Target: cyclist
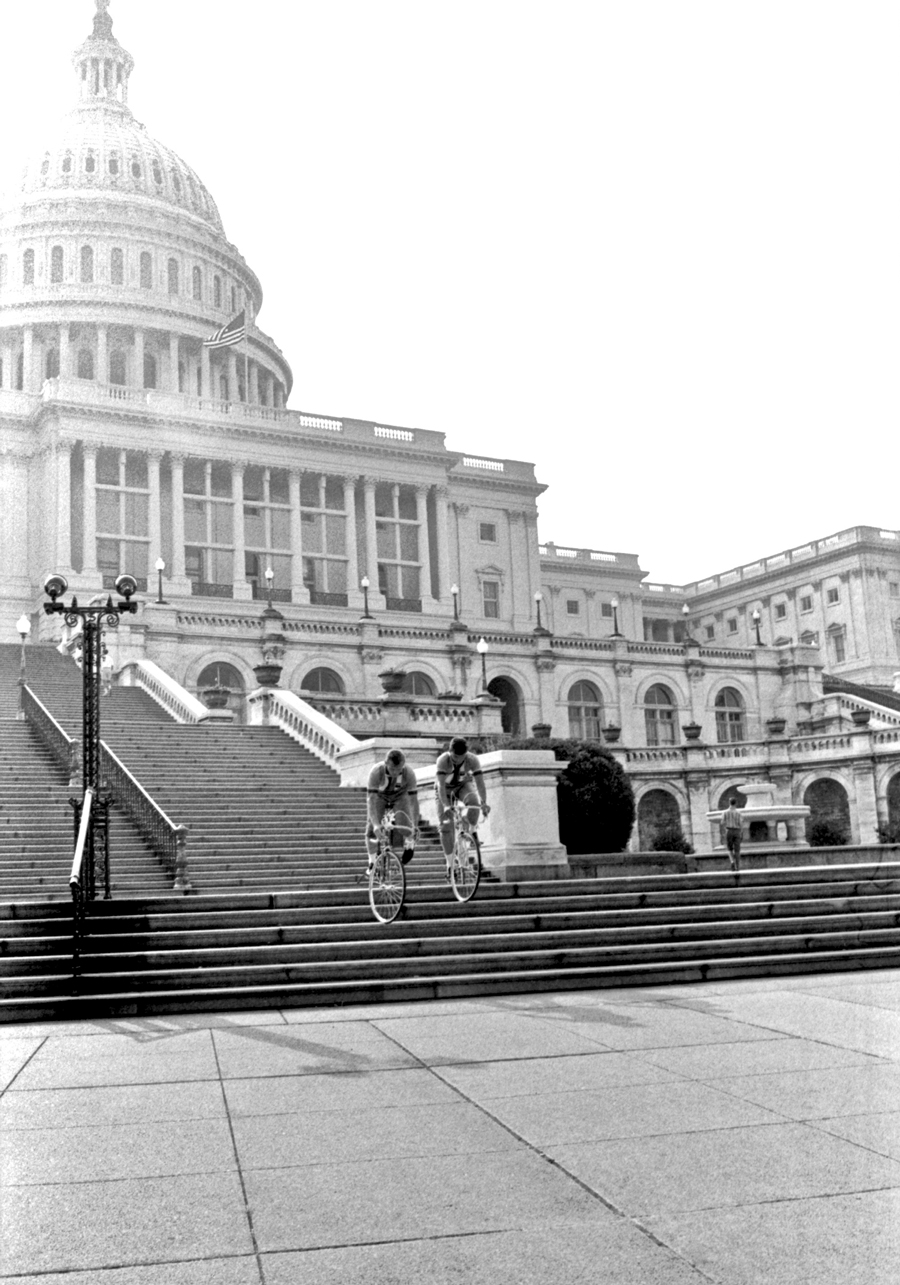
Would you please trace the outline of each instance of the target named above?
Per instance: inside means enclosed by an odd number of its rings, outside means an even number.
[[[382,763],[376,764],[370,772],[367,788],[367,822],[365,834],[369,866],[373,863],[378,850],[377,830],[388,808],[406,813],[413,828],[411,833],[405,836],[402,857],[403,865],[408,864],[414,854],[415,840],[419,822],[419,808],[416,776],[414,770],[406,763],[405,756],[400,749],[391,749]]]
[[[468,750],[468,743],[464,738],[458,737],[451,741],[449,750],[437,759],[435,783],[440,821],[440,837],[449,873],[455,838],[452,805],[457,798],[466,806],[468,820],[474,831],[480,812],[487,816],[490,810],[486,800],[486,790],[479,758]]]

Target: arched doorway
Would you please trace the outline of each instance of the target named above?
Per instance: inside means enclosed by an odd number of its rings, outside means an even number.
[[[890,840],[900,843],[900,772],[892,777],[888,785],[886,797],[888,817],[888,829]]]
[[[806,821],[806,837],[814,847],[848,843],[851,838],[851,823],[849,802],[846,790],[839,782],[829,778],[821,778],[812,782],[804,793],[804,804],[810,807],[811,811]]]
[[[504,702],[504,708],[501,713],[501,724],[503,732],[513,736],[518,736],[522,734],[521,723],[521,696],[517,685],[511,680],[505,677],[496,677],[489,682],[488,687],[489,694]]]
[[[227,708],[233,712],[236,721],[243,721],[244,713],[244,698],[245,692],[243,679],[239,671],[232,665],[226,662],[220,661],[210,663],[201,671],[197,681],[197,692],[200,699],[214,709],[218,703],[220,708]],[[224,688],[228,690],[227,700],[223,705],[214,697],[204,696],[203,692],[215,688]]]
[[[641,852],[652,851],[656,836],[666,830],[681,830],[681,822],[680,811],[677,799],[668,791],[661,789],[651,789],[642,796],[638,805],[638,819],[639,844]]]

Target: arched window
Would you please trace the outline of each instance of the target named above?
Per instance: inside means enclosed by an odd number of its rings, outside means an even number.
[[[139,180],[142,176],[142,168],[139,160],[135,157],[133,157],[131,163],[131,172],[134,179]]]
[[[50,166],[49,152],[44,158],[41,165],[41,175],[45,177],[48,175]]]
[[[170,295],[177,295],[179,287],[179,273],[178,262],[171,257],[168,261],[167,269],[168,291]]]
[[[733,688],[725,687],[715,697],[715,706],[717,737],[718,743],[728,743],[743,742],[746,738],[746,721],[743,701],[739,693]]]
[[[94,378],[94,360],[93,353],[88,349],[82,349],[78,350],[76,369],[78,378],[90,380]]]
[[[59,376],[60,371],[59,350],[56,348],[51,348],[47,351],[45,365],[45,377],[49,379],[54,378]]]
[[[123,386],[126,384],[126,357],[124,351],[116,349],[111,352],[109,358],[109,382],[114,385]]]
[[[124,285],[124,254],[121,248],[116,247],[111,250],[110,257],[110,280],[113,285]]]
[[[581,681],[573,684],[568,693],[569,735],[574,738],[588,740],[599,740],[601,735],[602,709],[602,701],[598,690],[591,682]]]
[[[184,361],[178,361],[178,391],[182,393],[185,391],[186,369]]]
[[[887,787],[886,796],[888,827],[887,839],[891,842],[900,842],[900,774],[896,774],[891,779]]]
[[[182,186],[180,178],[174,167],[171,171],[171,176],[173,188],[177,196],[180,197],[182,192]]]
[[[213,662],[205,667],[198,677],[197,687],[200,691],[212,687],[226,687],[235,692],[242,692],[244,688],[244,683],[240,673],[235,667],[226,662]]]
[[[312,691],[322,693],[343,694],[344,690],[342,681],[338,674],[328,668],[320,667],[312,670],[304,677],[301,683],[301,690]]]
[[[157,386],[157,361],[153,354],[145,352],[143,366],[143,387],[146,389],[155,389]]]
[[[192,291],[193,299],[198,301],[202,300],[202,276],[200,266],[194,266],[192,272]]]
[[[96,168],[96,162],[94,154],[92,152],[88,152],[85,159],[85,172],[90,173],[94,173]]]
[[[62,171],[65,175],[71,173],[73,168],[73,159],[71,153],[67,153],[62,162]]]
[[[848,795],[842,784],[830,778],[820,778],[810,784],[804,794],[803,803],[812,810],[806,821],[806,836],[812,846],[826,846],[846,844],[851,838],[851,819]]]
[[[50,277],[51,283],[59,283],[63,282],[64,264],[63,246],[56,245],[51,248],[51,273]]]
[[[155,184],[161,187],[163,183],[163,177],[162,170],[158,162],[154,161],[152,165],[152,173]]]
[[[35,261],[35,254],[33,249],[28,249],[24,252],[23,259],[23,284],[28,285],[34,284]]]
[[[214,306],[217,308],[221,308],[222,304],[222,284],[221,279],[217,274],[214,278]]]
[[[401,688],[403,692],[417,696],[430,697],[435,696],[435,685],[429,676],[419,671],[412,671],[404,675]]]
[[[81,247],[80,258],[80,278],[82,283],[91,283],[94,279],[94,259],[93,248],[88,245]]]
[[[645,721],[647,744],[653,746],[674,745],[676,741],[675,706],[670,690],[662,684],[655,684],[649,689],[645,698]]]
[[[140,287],[146,289],[152,289],[153,283],[153,272],[152,257],[149,252],[145,251],[140,254]]]
[[[119,160],[117,155],[114,154],[109,157],[108,164],[109,174],[115,177],[119,175]]]
[[[661,789],[651,789],[641,796],[637,810],[639,845],[641,851],[652,851],[668,848],[670,838],[675,838],[682,830],[678,801],[669,791]]]

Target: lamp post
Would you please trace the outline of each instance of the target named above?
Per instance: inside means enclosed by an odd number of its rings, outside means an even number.
[[[360,583],[364,596],[364,608],[363,619],[373,619],[369,611],[368,594],[370,585],[370,581],[367,575],[362,576]]]
[[[21,720],[25,719],[24,700],[24,690],[26,683],[26,658],[25,645],[31,631],[31,621],[24,613],[17,622],[16,627],[21,640],[20,663],[20,670],[18,682],[19,688],[19,704],[17,718]]]
[[[760,625],[761,615],[758,609],[755,608],[752,613],[751,618],[752,618],[755,630],[755,639],[757,647],[763,645],[760,634]]]
[[[163,598],[163,572],[166,566],[165,562],[160,556],[155,563],[155,569],[158,575],[158,590],[157,605],[165,605],[165,601]]]
[[[119,575],[114,585],[121,598],[115,604],[110,594],[105,602],[95,599],[82,607],[74,596],[69,606],[59,600],[67,592],[68,584],[63,576],[56,574],[47,579],[43,589],[52,601],[43,605],[47,615],[62,614],[67,625],[73,629],[81,625],[81,657],[83,700],[82,723],[82,756],[83,792],[92,791],[91,814],[87,831],[88,839],[84,896],[90,901],[96,894],[98,856],[102,867],[105,900],[110,898],[110,881],[108,839],[109,797],[100,797],[100,710],[102,639],[103,627],[118,628],[120,615],[137,613],[138,604],[131,599],[137,588],[137,581],[128,574]],[[82,804],[76,804],[76,824],[80,823]]]
[[[541,615],[541,605],[543,601],[543,595],[540,589],[535,591],[533,596],[536,607],[536,613],[537,621],[534,633],[543,635],[547,635],[550,631],[543,627]]]
[[[622,635],[619,629],[618,618],[617,611],[618,613],[619,602],[618,598],[614,596],[611,600],[610,606],[611,605],[613,612],[613,620],[614,624],[612,636],[615,637],[621,637]]]
[[[486,662],[486,656],[489,650],[489,645],[483,635],[476,645],[476,650],[481,658],[482,682],[482,690],[487,693]]]
[[[684,626],[684,640],[686,643],[692,641],[690,630],[690,607],[688,603],[683,603],[682,611]]]
[[[273,607],[272,597],[272,593],[274,578],[274,572],[271,566],[267,566],[264,573],[266,583],[267,597],[267,604],[269,609]]]
[[[451,593],[453,600],[454,622],[459,622],[459,612],[458,608],[459,602],[459,586],[455,583],[451,585]]]

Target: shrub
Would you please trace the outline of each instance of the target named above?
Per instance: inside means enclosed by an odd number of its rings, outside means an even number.
[[[561,840],[571,855],[624,851],[635,820],[634,794],[624,769],[610,752],[596,743],[570,739],[541,739],[528,738],[508,741],[503,748],[537,750],[552,749],[557,760],[567,760],[567,765],[558,780],[557,791]]]
[[[848,838],[843,827],[831,821],[823,820],[812,823],[808,831],[808,840],[811,847],[843,846],[847,844]]]
[[[654,833],[650,843],[650,850],[656,852],[676,852],[688,855],[693,854],[694,850],[693,846],[685,837],[680,825],[674,824],[661,827]]]
[[[896,844],[900,843],[900,824],[896,823],[878,826],[878,840],[879,844]]]

